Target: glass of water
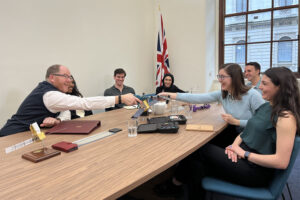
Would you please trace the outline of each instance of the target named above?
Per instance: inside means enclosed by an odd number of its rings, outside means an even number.
[[[185,115],[186,119],[192,119],[192,113],[193,111],[192,104],[188,104],[184,105],[184,107]]]
[[[175,100],[171,100],[170,102],[171,106],[170,104],[171,110],[170,108],[171,115],[178,115],[178,108],[179,106],[177,101]]]
[[[137,136],[137,132],[138,120],[135,118],[131,118],[128,122],[128,137],[135,137]]]

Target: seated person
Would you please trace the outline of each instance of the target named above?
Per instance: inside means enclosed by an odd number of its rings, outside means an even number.
[[[204,199],[205,192],[201,185],[202,178],[208,175],[237,184],[252,187],[266,187],[272,179],[274,175],[274,169],[285,169],[288,167],[294,144],[295,137],[300,135],[300,95],[297,80],[292,71],[284,67],[269,68],[263,75],[260,87],[262,91],[262,96],[267,102],[260,106],[256,111],[253,117],[248,121],[247,125],[242,133],[236,137],[232,144],[224,149],[209,143],[200,148],[198,151],[179,163],[173,179],[168,181],[164,184],[156,186],[155,190],[158,195],[173,196],[176,192],[180,190],[182,183],[187,183],[190,187],[189,195],[191,199]]]
[[[74,119],[86,116],[91,115],[93,114],[91,110],[70,110],[71,115],[71,119]],[[68,93],[66,93],[72,95],[82,97],[84,96],[79,92],[76,82],[73,76],[72,77],[73,81],[70,84],[69,88],[68,89]]]
[[[77,96],[65,94],[68,92],[68,88],[73,79],[68,68],[62,65],[51,65],[46,72],[46,80],[39,83],[37,87],[26,97],[15,114],[11,117],[0,131],[0,136],[5,136],[25,131],[29,131],[30,124],[37,122],[40,127],[50,127],[60,122],[60,120],[56,118],[62,111],[75,110],[82,110],[103,109],[107,107],[111,107],[118,103],[118,104],[123,103],[127,105],[134,105],[142,102],[131,94],[105,97],[101,96],[82,98]]]
[[[156,94],[158,94],[162,92],[165,92],[184,93],[184,91],[180,89],[175,85],[174,84],[174,76],[172,74],[168,73],[166,74],[165,74],[162,81],[163,83],[163,85],[156,88]]]
[[[242,130],[246,125],[248,120],[252,117],[256,109],[260,107],[265,102],[260,94],[255,90],[245,85],[244,80],[243,73],[241,67],[237,64],[233,63],[229,63],[221,66],[219,70],[217,77],[221,85],[221,90],[202,94],[180,93],[173,93],[163,92],[158,95],[168,96],[172,99],[174,99],[195,104],[201,104],[215,102],[221,102],[226,114],[222,114],[222,118],[230,125],[214,138],[211,142],[212,143],[224,148],[229,145],[236,136],[239,135]]]
[[[261,67],[259,63],[255,62],[250,62],[246,64],[245,69],[245,73],[244,71],[245,77],[250,82],[247,85],[257,90],[260,94],[262,93],[259,87],[261,83],[260,71]]]
[[[127,93],[135,94],[135,93],[134,89],[125,85],[124,86],[124,82],[126,75],[125,69],[119,68],[114,71],[114,76],[115,84],[111,87],[105,90],[104,95],[105,96],[116,96],[124,94],[129,94]],[[116,109],[123,108],[123,106],[126,104],[120,103],[122,104],[117,104],[113,107],[109,108],[106,108],[105,111],[108,111]]]

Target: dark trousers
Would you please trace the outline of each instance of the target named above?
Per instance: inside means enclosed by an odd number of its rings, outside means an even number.
[[[181,182],[187,184],[189,189],[189,195],[190,199],[204,199],[205,193],[204,189],[201,186],[201,182],[202,178],[206,176],[211,176],[234,183],[246,186],[255,187],[264,186],[268,185],[275,170],[259,166],[244,159],[238,159],[238,163],[233,163],[227,156],[224,149],[215,145],[207,144],[181,162],[180,162],[175,172],[175,178]],[[248,147],[242,142],[241,147],[245,150],[255,152]]]
[[[225,148],[233,143],[236,137],[242,132],[243,128],[239,127],[240,126],[228,125],[225,129],[208,143],[216,145],[222,148]]]

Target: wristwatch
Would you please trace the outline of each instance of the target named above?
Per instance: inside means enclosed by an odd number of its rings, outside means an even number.
[[[244,155],[244,159],[248,160],[248,159],[250,152],[249,151],[245,151]]]
[[[118,98],[118,104],[121,104],[121,95],[119,95]]]

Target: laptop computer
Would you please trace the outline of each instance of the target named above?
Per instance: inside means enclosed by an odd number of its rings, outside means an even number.
[[[50,129],[46,130],[46,134],[88,134],[90,133],[101,125],[101,122],[98,120],[72,120],[68,121],[63,121]]]

